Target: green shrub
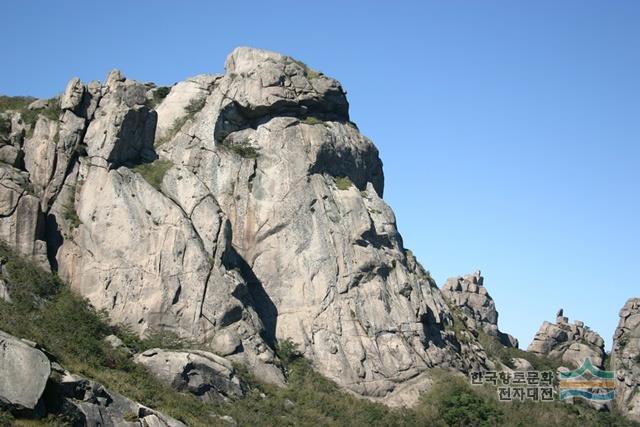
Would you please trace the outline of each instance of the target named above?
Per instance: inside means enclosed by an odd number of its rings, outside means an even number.
[[[8,111],[14,111],[20,113],[22,120],[27,126],[27,137],[31,137],[34,130],[35,124],[40,116],[43,116],[51,120],[59,120],[61,112],[60,101],[58,98],[52,98],[48,100],[48,105],[46,108],[38,110],[29,110],[27,106],[37,99],[35,98],[18,96],[14,97],[4,96],[0,96],[0,113]]]
[[[159,191],[163,179],[168,170],[174,165],[171,162],[167,160],[158,159],[150,163],[145,163],[137,165],[132,169],[138,173],[151,185]]]
[[[339,190],[348,190],[353,185],[352,182],[349,177],[336,177],[335,180],[336,185]]]
[[[146,100],[145,104],[148,108],[153,109],[163,101],[167,96],[170,93],[171,87],[162,86],[153,90],[153,94],[151,99]]]
[[[8,96],[0,95],[0,112],[3,112],[11,110],[14,111],[21,111],[26,109],[29,104],[37,99],[32,97],[18,96]]]
[[[220,146],[229,150],[233,152],[239,156],[243,158],[252,159],[259,157],[259,153],[257,149],[250,145],[245,143],[228,143],[226,144],[220,144]]]
[[[294,63],[301,67],[303,70],[305,77],[306,77],[311,80],[314,79],[318,78],[323,75],[322,74],[312,69],[305,63],[299,60],[295,59],[291,57],[287,57],[287,59],[290,63]]]
[[[421,397],[418,409],[428,416],[441,421],[448,426],[492,426],[499,425],[503,417],[503,413],[496,400],[479,392],[484,390],[473,389],[466,378],[438,372],[435,376],[435,382],[431,389]]]
[[[489,335],[480,329],[478,332],[478,340],[490,358],[497,361],[510,368],[514,368],[512,361],[513,358],[521,358],[526,360],[532,365],[535,370],[542,371],[555,371],[562,363],[558,360],[547,357],[541,357],[532,353],[515,348],[505,346],[500,343],[497,338]]]
[[[289,364],[295,360],[301,357],[301,353],[299,351],[295,342],[294,343],[290,337],[286,339],[277,341],[275,345],[275,353],[285,366]]]
[[[142,341],[138,341],[137,345],[134,346],[137,351],[144,351],[152,348],[175,349],[183,349],[196,347],[195,343],[189,340],[180,337],[179,335],[172,331],[154,328],[147,332],[145,337]]]
[[[185,107],[186,112],[190,115],[194,115],[195,114],[203,109],[206,103],[206,98],[202,97],[203,98],[196,98],[190,101],[190,102],[186,108]]]
[[[69,224],[71,229],[74,229],[80,226],[82,223],[79,217],[75,208],[74,200],[72,199],[63,206],[63,217]]]
[[[321,124],[323,125],[326,123],[325,122],[315,117],[311,116],[308,116],[302,120],[301,121],[302,123],[310,125],[317,125]]]

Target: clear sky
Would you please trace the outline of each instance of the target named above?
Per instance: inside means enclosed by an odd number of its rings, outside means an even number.
[[[295,57],[341,81],[348,92],[352,118],[377,145],[385,166],[386,186],[385,198],[395,211],[404,240],[441,285],[446,278],[480,269],[500,312],[500,328],[517,336],[525,349],[543,320],[553,320],[560,306],[571,319],[583,320],[610,342],[621,307],[628,297],[640,296],[640,1],[592,0],[357,2],[246,1],[242,2],[187,1],[4,1],[1,8],[0,94],[50,96],[62,91],[70,76],[102,81],[111,68],[119,68],[130,78],[167,85],[195,74],[222,72],[225,57],[235,46],[246,45],[278,51]]]

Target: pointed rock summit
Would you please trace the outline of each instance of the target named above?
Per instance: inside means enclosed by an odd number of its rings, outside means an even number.
[[[604,370],[605,351],[603,338],[596,332],[592,330],[581,321],[576,320],[572,325],[561,308],[557,314],[557,323],[544,322],[526,351],[542,356],[554,359],[564,364],[567,368],[574,369],[582,365],[585,358],[590,358],[593,365]]]
[[[448,279],[442,288],[442,292],[446,299],[455,307],[460,308],[463,315],[465,323],[472,329],[477,331],[481,330],[489,335],[497,338],[502,345],[509,347],[518,347],[518,340],[514,337],[508,334],[502,333],[498,328],[498,313],[496,309],[494,301],[484,286],[484,279],[479,270],[472,274]]]

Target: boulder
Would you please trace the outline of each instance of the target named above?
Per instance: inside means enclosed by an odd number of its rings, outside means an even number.
[[[38,407],[41,403],[41,399],[51,371],[51,365],[46,355],[30,343],[26,342],[4,332],[0,331],[0,405],[8,406],[11,410],[32,412],[41,411]]]
[[[135,356],[134,360],[146,368],[162,381],[178,391],[188,392],[207,402],[212,401],[220,402],[225,401],[230,397],[239,397],[244,395],[244,386],[236,374],[232,364],[228,360],[209,352],[194,350],[173,350],[151,349]]]
[[[152,409],[131,400],[117,393],[112,392],[99,383],[63,370],[59,373],[61,377],[58,386],[56,399],[61,400],[60,405],[67,417],[77,420],[77,424],[89,427],[117,427],[122,426],[185,427],[183,423]]]

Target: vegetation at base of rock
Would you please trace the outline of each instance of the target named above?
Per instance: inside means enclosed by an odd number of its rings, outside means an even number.
[[[509,368],[514,368],[512,358],[521,358],[526,360],[532,365],[535,370],[542,371],[554,371],[561,365],[560,361],[548,357],[544,358],[517,348],[507,347],[501,344],[496,337],[490,336],[480,329],[478,332],[478,340],[491,360],[499,361],[503,365]]]
[[[10,96],[0,95],[0,112],[4,112],[10,110],[16,111],[20,111],[26,109],[28,105],[37,99],[32,97],[18,96]]]
[[[339,190],[348,190],[353,184],[349,177],[336,177],[335,180],[336,185]]]
[[[27,106],[37,99],[36,98],[20,96],[0,96],[0,113],[8,111],[14,111],[20,113],[22,120],[27,126],[27,137],[31,136],[35,127],[35,124],[40,116],[42,116],[55,121],[59,120],[61,111],[59,98],[52,98],[48,100],[46,108],[31,110]]]
[[[106,314],[91,307],[88,301],[77,295],[54,274],[50,274],[13,253],[5,244],[0,244],[0,257],[8,260],[2,269],[9,283],[9,291],[13,304],[0,300],[0,329],[15,336],[36,342],[56,357],[64,367],[73,372],[96,380],[115,392],[120,393],[145,405],[159,410],[192,426],[202,426],[215,425],[208,414],[213,408],[202,403],[192,396],[176,392],[161,383],[143,368],[135,364],[123,350],[111,348],[103,339],[110,334],[126,337],[129,343],[134,339],[137,348],[146,348],[154,344],[135,338],[125,330],[108,324]]]
[[[151,185],[158,190],[159,190],[163,179],[166,173],[173,165],[169,160],[158,159],[150,163],[145,163],[137,165],[132,169],[138,173]]]
[[[0,300],[0,329],[13,335],[34,341],[53,354],[66,369],[99,382],[109,389],[182,421],[191,427],[225,425],[217,416],[230,415],[241,426],[255,425],[272,426],[344,426],[425,426],[497,425],[524,426],[562,425],[567,426],[638,426],[614,413],[600,413],[581,405],[569,405],[559,402],[542,403],[528,402],[501,403],[497,401],[495,388],[470,386],[465,377],[433,369],[434,385],[414,408],[394,409],[349,394],[314,370],[311,362],[303,357],[291,340],[278,341],[275,347],[287,374],[288,385],[282,388],[261,383],[239,366],[240,374],[249,385],[247,396],[224,403],[204,403],[190,395],[177,392],[162,384],[143,368],[133,362],[124,350],[111,348],[104,340],[107,335],[116,334],[134,351],[167,344],[186,345],[172,333],[158,332],[159,337],[152,334],[145,340],[139,339],[129,328],[109,325],[105,313],[96,310],[84,299],[75,294],[54,274],[49,274],[14,253],[4,244],[0,244],[0,256],[3,260],[3,275],[9,285],[9,292],[14,302],[10,304]],[[0,411],[0,425],[62,426],[69,425],[63,414],[50,414],[43,420],[17,420],[7,413]]]

